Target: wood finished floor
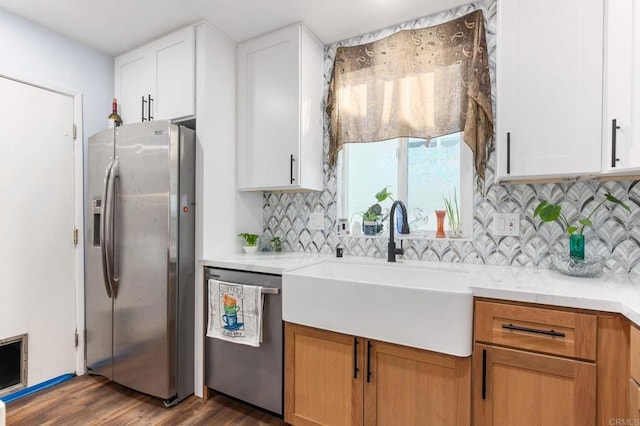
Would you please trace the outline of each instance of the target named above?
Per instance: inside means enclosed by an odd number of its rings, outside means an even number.
[[[267,413],[221,395],[214,395],[206,401],[193,395],[172,408],[165,408],[160,400],[136,392],[97,376],[80,376],[48,389],[7,404],[7,426],[74,425],[245,425],[285,425],[283,420]]]

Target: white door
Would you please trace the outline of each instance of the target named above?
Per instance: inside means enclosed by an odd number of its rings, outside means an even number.
[[[73,114],[74,108],[72,97],[8,79],[0,77],[0,153],[0,339],[28,332],[28,386],[74,371],[76,364],[75,332],[76,328],[76,254],[72,236],[75,223]]]

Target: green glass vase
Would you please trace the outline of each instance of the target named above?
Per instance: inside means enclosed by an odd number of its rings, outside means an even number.
[[[575,259],[584,260],[584,252],[585,240],[583,234],[570,234],[570,257]]]

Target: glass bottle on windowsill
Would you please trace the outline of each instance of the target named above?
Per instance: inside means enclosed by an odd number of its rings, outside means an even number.
[[[435,210],[435,211],[437,222],[436,238],[443,238],[445,237],[444,226],[444,222],[446,214],[446,210]]]
[[[122,124],[122,120],[117,111],[117,99],[113,97],[112,106],[112,111],[110,115],[109,113],[108,120],[108,128],[112,128],[121,126]]]

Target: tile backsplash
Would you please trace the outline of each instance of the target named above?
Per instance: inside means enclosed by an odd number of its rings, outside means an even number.
[[[607,191],[623,201],[631,208],[631,213],[607,203],[592,217],[593,227],[585,231],[587,256],[596,254],[607,258],[605,270],[609,272],[640,274],[640,185],[635,181],[500,185],[494,184],[495,151],[488,160],[484,193],[474,191],[474,211],[473,238],[464,240],[432,239],[412,239],[404,241],[405,258],[435,261],[550,268],[549,253],[556,251],[568,252],[568,239],[558,223],[542,223],[531,218],[534,208],[542,198],[556,203],[562,202],[563,210],[570,220],[590,213]],[[339,243],[347,255],[386,257],[387,238],[338,236],[336,231],[337,213],[337,177],[335,169],[330,168],[325,160],[324,165],[324,190],[319,193],[296,193],[264,192],[263,221],[264,232],[281,238],[285,251],[333,253]],[[495,106],[496,0],[484,0],[351,39],[325,47],[325,98],[336,48],[343,45],[356,45],[383,38],[399,30],[432,26],[458,17],[482,8],[487,23],[486,27],[492,80],[492,98]],[[520,218],[520,237],[496,236],[492,234],[493,216],[497,213],[517,213]],[[318,231],[308,229],[307,223],[311,212],[323,212],[325,216],[325,229]],[[328,147],[327,123],[325,116],[325,159]]]

